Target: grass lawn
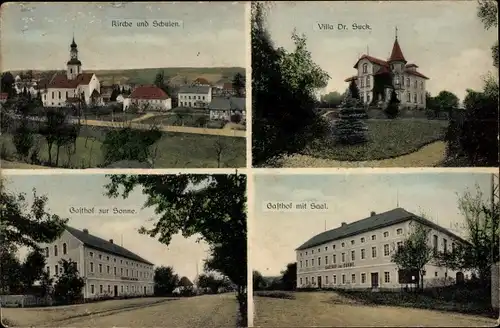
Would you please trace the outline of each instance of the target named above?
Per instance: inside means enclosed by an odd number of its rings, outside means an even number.
[[[90,120],[113,121],[118,122],[132,121],[131,120],[144,116],[144,113],[130,113],[120,112],[118,113],[101,115],[97,116],[90,114],[86,117]]]
[[[424,146],[436,141],[443,139],[448,122],[446,121],[399,119],[395,120],[367,120],[368,134],[369,141],[365,144],[361,145],[345,146],[336,144],[332,136],[319,140],[314,140],[304,152],[305,155],[321,158],[331,159],[343,161],[361,161],[378,160],[392,158],[412,153],[417,151]]]
[[[159,146],[154,168],[217,168],[217,141],[221,140],[222,150],[220,167],[246,167],[246,138],[224,137],[207,135],[176,133],[163,133],[162,137],[153,147]],[[74,168],[96,168],[103,164],[103,156],[101,150],[101,139],[88,139],[81,135],[77,140],[76,153],[69,156],[65,147],[61,147],[59,157],[59,166]],[[0,138],[0,144],[4,149],[2,156],[6,161],[19,161],[16,157],[16,152],[10,135],[4,133]],[[45,140],[42,136],[37,135],[37,142],[40,147],[40,160],[48,162],[48,152]],[[52,153],[52,161],[55,162],[56,150],[53,146]]]
[[[158,115],[151,117],[145,119],[140,121],[141,124],[153,124],[175,126],[200,127],[197,121],[198,118],[205,116],[208,123],[209,116],[205,114],[197,113],[192,113],[182,116],[182,123],[181,125],[180,117],[175,114]]]

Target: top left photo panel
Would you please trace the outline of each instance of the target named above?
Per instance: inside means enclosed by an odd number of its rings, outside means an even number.
[[[175,3],[114,3],[49,3],[3,3],[0,13],[0,67],[1,73],[0,106],[0,167],[4,169],[93,169],[241,168],[246,166],[246,77],[247,57],[246,6],[245,2]]]

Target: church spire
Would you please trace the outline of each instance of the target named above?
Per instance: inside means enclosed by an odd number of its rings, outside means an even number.
[[[396,26],[395,31],[395,39],[390,57],[388,61],[390,62],[394,62],[397,61],[406,63],[407,62],[405,59],[398,41],[398,36],[397,34],[398,30]]]

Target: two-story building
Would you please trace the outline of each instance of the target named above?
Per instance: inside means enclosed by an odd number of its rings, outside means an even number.
[[[135,88],[131,94],[123,98],[123,110],[125,111],[132,105],[137,106],[139,111],[167,111],[172,109],[172,100],[166,92],[160,88],[154,85],[143,85]]]
[[[179,107],[196,108],[208,108],[208,106],[212,100],[212,89],[210,86],[198,85],[194,85],[192,86],[183,86],[179,88],[178,95],[178,101]]]
[[[114,243],[112,239],[106,240],[91,234],[86,229],[80,230],[68,226],[61,236],[53,243],[40,245],[44,251],[46,259],[46,270],[52,278],[64,272],[60,263],[61,259],[71,260],[75,262],[80,276],[84,279],[85,285],[83,291],[85,299],[106,296],[116,297],[123,296],[131,296],[152,295],[154,291],[154,264],[134,253]]]
[[[418,67],[416,64],[408,63],[403,54],[396,34],[395,40],[393,46],[389,59],[384,60],[365,54],[358,59],[354,67],[357,71],[356,75],[348,78],[344,81],[348,82],[355,81],[360,92],[360,99],[367,105],[381,106],[389,101],[392,91],[395,91],[398,99],[400,108],[419,109],[426,109],[426,82],[429,78],[418,71]]]
[[[451,251],[456,245],[466,243],[463,239],[444,228],[424,218],[420,217],[401,208],[397,208],[390,211],[378,214],[374,212],[367,218],[347,224],[343,223],[338,228],[324,232],[313,237],[296,249],[297,267],[297,287],[372,289],[400,289],[398,265],[391,260],[391,256],[412,232],[416,224],[420,224],[430,229],[429,236],[429,243],[436,252]],[[425,286],[438,284],[442,281],[464,275],[463,273],[451,271],[430,261],[425,267],[423,281]]]

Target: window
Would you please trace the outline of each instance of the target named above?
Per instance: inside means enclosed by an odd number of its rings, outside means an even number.
[[[50,267],[48,266],[47,265],[46,270],[47,273],[50,277]]]
[[[328,278],[328,276],[325,276],[325,284],[328,284],[329,283]]]
[[[319,247],[318,249],[318,253],[320,253],[321,249]]]
[[[92,262],[90,262],[90,272],[93,273],[94,271],[94,263]]]
[[[307,276],[305,280],[307,285],[308,283],[309,285],[309,279]]]
[[[59,269],[58,265],[55,265],[55,275],[58,275],[59,271]]]
[[[336,264],[336,255],[334,255],[336,254],[332,255],[332,264]]]
[[[433,249],[436,254],[438,251],[438,237],[437,235],[433,235]]]
[[[114,267],[114,274],[116,277],[117,273],[117,269],[118,268]]]
[[[352,284],[356,283],[356,276],[357,275],[353,274],[351,276],[351,283],[354,283]]]
[[[305,261],[305,266],[308,267],[308,260]]]
[[[67,90],[65,95],[67,100],[69,98],[68,91]]]
[[[403,242],[399,241],[401,242],[397,242],[397,249],[401,248],[403,246]]]
[[[102,273],[102,264],[99,264],[99,273]]]
[[[121,289],[121,293],[125,292],[124,291],[124,287],[123,289],[124,286],[122,284]]]
[[[123,264],[123,260],[120,260],[120,264]]]
[[[113,260],[116,264],[116,258],[115,258]]]
[[[369,87],[370,87],[370,76],[366,76],[366,86]]]
[[[415,93],[414,96],[414,103],[417,103],[417,93]]]
[[[389,244],[385,244],[384,247],[384,256],[389,256],[390,251],[389,248]]]
[[[322,265],[321,264],[321,259],[322,258],[318,257],[318,266]]]
[[[383,235],[385,239],[386,238],[389,236],[389,232],[386,231],[386,233],[385,231]]]
[[[409,88],[411,86],[410,82],[410,78],[408,76],[406,79],[406,84]]]
[[[361,243],[364,243],[365,242],[365,238],[363,236],[361,239]]]
[[[73,69],[71,67],[70,69],[70,74],[74,73],[73,72]]]
[[[109,275],[110,271],[110,267],[108,264],[107,268],[107,272]]]
[[[452,252],[456,251],[455,250],[455,244],[456,243],[452,242],[451,247]]]
[[[300,281],[300,285],[302,285],[302,278],[300,278],[299,281]]]
[[[95,292],[94,285],[90,285],[91,294],[94,294]]]
[[[345,253],[342,253],[342,262],[345,262]]]
[[[315,277],[312,277],[311,280],[312,284],[315,284]]]
[[[361,259],[365,259],[365,249],[361,249]]]
[[[355,250],[351,251],[351,261],[355,261],[355,251],[353,251]]]
[[[299,253],[299,256],[302,257],[302,253]]]
[[[126,291],[129,292],[129,286],[126,286]]]
[[[58,256],[58,249],[57,245],[54,245],[54,256]]]
[[[395,78],[395,83],[396,85],[400,84],[400,82],[399,75],[396,75]]]
[[[411,102],[411,94],[409,91],[407,94],[407,102]]]
[[[418,88],[418,84],[417,86],[418,82],[418,81],[415,80],[414,83],[414,88]]]
[[[332,246],[332,249],[336,249],[336,245],[334,243]]]
[[[420,87],[423,91],[424,87],[424,84],[422,80],[420,83]]]
[[[94,257],[94,253],[93,252],[89,252],[90,257],[93,258]]]
[[[362,88],[364,88],[364,79],[361,79],[360,82],[361,83],[360,86]]]
[[[328,256],[325,256],[325,265],[328,265]]]
[[[129,277],[129,271],[130,270],[126,269],[126,276]]]
[[[311,250],[311,254],[314,254],[314,250]]]
[[[351,240],[351,245],[354,245],[355,244],[355,240]]]
[[[403,233],[403,229],[399,228],[396,230],[397,235],[401,235]]]
[[[328,246],[325,246],[325,251],[329,250],[328,249]]]
[[[420,94],[420,103],[423,104],[424,103],[424,99],[423,94]]]
[[[390,272],[384,272],[384,282],[386,283],[390,283]]]
[[[371,238],[372,241],[376,240],[376,235],[372,235]]]
[[[122,277],[123,275],[123,268],[120,268],[120,273]]]
[[[447,240],[443,238],[443,250],[446,254],[447,250]]]
[[[99,290],[101,295],[103,292],[103,285],[100,285],[100,286]]]
[[[337,282],[337,276],[335,275],[333,275],[333,284],[335,284],[336,286]]]
[[[342,248],[345,247],[345,243],[343,242],[341,245]]]
[[[102,255],[100,253],[98,256],[99,260],[102,260]]]
[[[106,259],[106,261],[109,261],[109,256],[107,256]]]
[[[313,266],[313,268],[315,264],[314,263],[314,259],[311,259],[311,266]]]
[[[345,274],[342,274],[342,284],[346,284],[345,283],[346,278],[345,280]]]
[[[62,92],[58,91],[58,99],[61,99],[61,93]]]
[[[63,255],[66,255],[67,253],[67,244],[65,243],[63,243]]]
[[[49,257],[49,249],[47,246],[45,249],[45,253],[46,257]]]
[[[363,73],[367,73],[368,71],[368,64],[366,63],[364,64],[363,65]]]
[[[361,282],[362,284],[366,283],[366,275],[367,274],[363,273],[361,275]]]
[[[372,247],[372,258],[378,257],[377,256],[377,249],[376,247]]]
[[[438,277],[438,272],[435,272],[435,277]]]

